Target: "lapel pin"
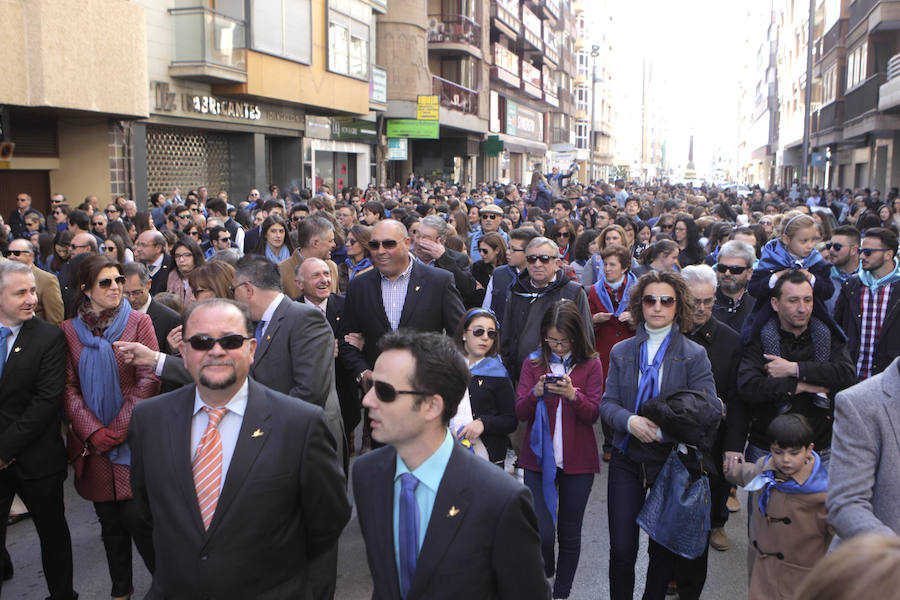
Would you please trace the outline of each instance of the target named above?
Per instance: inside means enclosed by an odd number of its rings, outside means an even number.
[[[479,379],[478,381],[478,385],[481,386],[483,385],[483,379]]]
[[[21,348],[22,347],[15,347],[13,351],[16,352],[14,353],[20,352]]]
[[[451,507],[448,512],[447,516],[450,518],[454,517],[459,514],[460,510],[454,506],[451,506]]]
[[[421,286],[416,285],[418,286],[415,286],[415,291],[419,291],[420,287]]]
[[[267,335],[266,338],[267,341],[270,341],[271,339],[271,335]]]
[[[264,435],[263,431],[257,428],[252,434],[251,437],[254,438],[262,437]]]

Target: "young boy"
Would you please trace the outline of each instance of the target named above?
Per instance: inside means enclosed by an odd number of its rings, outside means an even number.
[[[808,571],[825,555],[833,537],[833,532],[826,522],[825,502],[827,485],[827,472],[818,454],[813,451],[813,430],[805,418],[795,413],[777,416],[771,423],[767,432],[773,441],[769,455],[752,464],[743,463],[742,456],[724,464],[726,479],[751,491],[748,560],[750,600],[793,599],[796,591]]]

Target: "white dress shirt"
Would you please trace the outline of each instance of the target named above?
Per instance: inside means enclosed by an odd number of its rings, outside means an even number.
[[[279,293],[263,314],[260,320],[264,325],[260,335],[260,339],[263,339],[274,314],[275,311],[285,296],[283,293]]]

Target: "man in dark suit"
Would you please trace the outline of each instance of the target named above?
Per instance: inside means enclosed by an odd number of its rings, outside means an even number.
[[[465,307],[470,308],[479,305],[483,297],[479,292],[478,284],[471,272],[471,265],[468,255],[448,248],[444,245],[449,231],[448,224],[439,216],[434,215],[424,217],[420,222],[413,240],[413,254],[425,264],[446,270],[453,274],[455,285],[461,296]]]
[[[413,260],[409,253],[410,241],[406,228],[398,221],[386,220],[377,223],[373,229],[370,247],[374,269],[351,280],[347,290],[341,338],[350,333],[361,333],[366,343],[362,351],[351,346],[348,350],[348,360],[358,381],[366,386],[378,354],[377,342],[387,331],[405,328],[421,331],[453,332],[464,312],[463,304],[450,273]]]
[[[68,600],[77,597],[73,590],[73,569],[71,539],[64,512],[63,483],[67,474],[67,459],[60,432],[59,416],[61,412],[66,368],[66,342],[61,330],[32,316],[37,300],[35,276],[27,265],[4,260],[0,265],[0,372],[0,516],[0,547],[5,547],[6,520],[14,495],[18,494],[30,512],[39,536],[43,568],[51,598]]]
[[[166,244],[165,239],[161,233],[155,230],[148,230],[140,234],[135,242],[134,251],[135,259],[147,266],[152,281],[150,291],[151,296],[166,290],[169,274],[175,267],[173,258],[165,252]]]
[[[173,352],[168,343],[167,336],[173,329],[181,324],[181,316],[175,311],[153,300],[150,295],[151,281],[147,267],[140,262],[127,263],[123,268],[126,279],[124,287],[124,294],[134,310],[145,313],[151,318],[160,350],[169,353]]]
[[[156,568],[148,598],[306,598],[312,569],[310,563],[333,548],[350,516],[346,482],[321,409],[273,391],[248,377],[257,347],[248,310],[231,300],[214,299],[194,304],[185,317],[184,363],[196,384],[137,404],[128,433],[132,451],[131,480],[135,501],[147,516],[153,515]]]
[[[488,598],[550,598],[550,586],[544,575],[537,522],[529,490],[492,464],[475,456],[457,443],[447,427],[470,381],[466,361],[446,335],[400,331],[387,334],[380,342],[381,350],[372,375],[373,384],[362,402],[369,411],[373,439],[388,445],[359,457],[353,468],[353,491],[374,585],[373,599],[435,600],[465,597]]]
[[[295,283],[302,293],[294,300],[316,307],[324,313],[334,335],[338,336],[341,328],[341,317],[345,303],[345,298],[338,294],[331,292],[332,284],[331,272],[328,264],[319,258],[307,258],[297,267]],[[352,433],[361,420],[361,397],[351,368],[346,359],[348,343],[340,338],[336,343],[335,372],[335,385],[341,410],[345,435],[347,436],[349,451],[353,451]]]

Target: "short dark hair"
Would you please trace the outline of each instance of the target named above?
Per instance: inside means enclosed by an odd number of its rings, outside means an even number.
[[[224,232],[231,234],[224,226],[218,225],[213,227],[208,230],[209,242],[218,242],[220,233]]]
[[[248,254],[241,258],[235,266],[235,278],[241,278],[258,288],[265,290],[273,290],[282,291],[283,287],[281,275],[278,266],[263,255],[257,254]]]
[[[419,332],[403,329],[384,334],[378,344],[381,353],[391,350],[405,350],[411,353],[415,362],[411,383],[413,389],[428,395],[440,395],[443,400],[442,424],[446,427],[455,414],[468,386],[470,373],[465,359],[451,339],[444,335],[432,332]],[[424,396],[416,396],[416,407],[424,400]]]
[[[533,227],[519,227],[514,229],[508,234],[511,241],[512,240],[517,240],[525,242],[526,247],[530,241],[539,236],[538,232]]]
[[[805,417],[799,414],[789,413],[774,417],[767,430],[767,434],[773,443],[784,449],[795,448],[807,448],[813,443],[815,432]]]
[[[249,336],[253,334],[254,330],[249,309],[246,304],[235,301],[231,299],[221,298],[212,298],[193,303],[186,311],[183,318],[182,339],[186,339],[187,328],[191,315],[197,310],[215,305],[224,305],[231,306],[237,309],[243,317],[245,328],[245,335]]]
[[[91,226],[91,219],[85,211],[77,209],[68,214],[68,221],[82,230],[89,231]]]
[[[832,238],[836,235],[842,235],[847,237],[853,239],[856,245],[859,245],[861,241],[861,235],[859,230],[852,225],[841,225],[833,229],[832,234]]]
[[[223,199],[216,197],[216,198],[207,199],[206,206],[207,211],[213,211],[221,215],[224,215],[227,219],[228,213],[227,202]]]
[[[613,256],[617,257],[624,273],[631,269],[631,252],[624,246],[617,244],[611,244],[603,249],[600,253],[601,258],[605,260]]]
[[[142,285],[146,285],[150,280],[149,270],[146,265],[137,261],[134,261],[130,263],[126,263],[123,267],[124,274],[126,277],[137,276]]]
[[[897,257],[898,243],[898,235],[889,229],[881,227],[873,227],[866,231],[863,237],[866,238],[876,238],[881,242],[883,246],[891,250],[893,257]]]
[[[779,277],[772,289],[772,297],[780,300],[782,291],[785,283],[790,283],[798,285],[805,283],[809,284],[812,290],[812,285],[806,275],[798,269],[792,269]]]
[[[570,211],[572,210],[572,203],[568,199],[564,198],[558,198],[553,201],[553,206],[562,205],[565,210]]]
[[[283,208],[282,203],[277,200],[272,199],[265,201],[261,209],[267,213],[269,212],[274,208],[279,207]]]

